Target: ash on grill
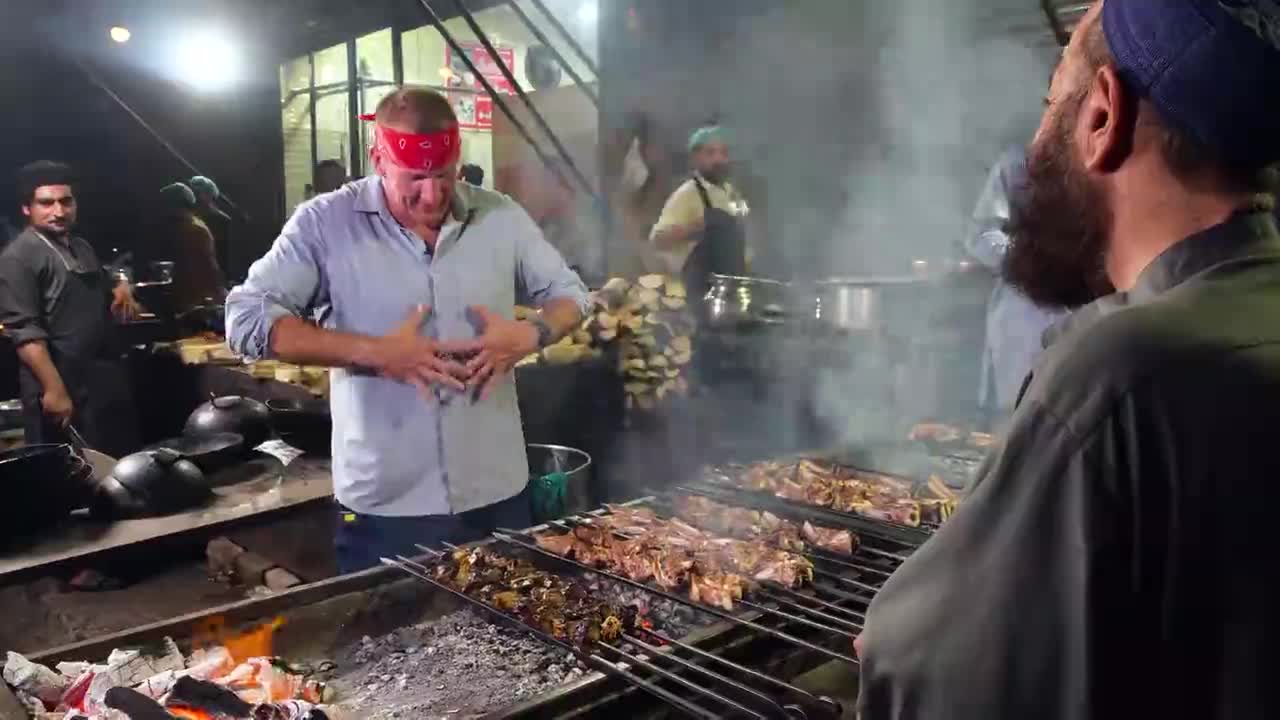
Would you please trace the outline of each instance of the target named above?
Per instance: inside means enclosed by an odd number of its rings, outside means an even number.
[[[395,718],[460,717],[489,712],[550,691],[562,685],[580,680],[587,672],[583,665],[563,650],[556,649],[523,632],[490,623],[477,611],[467,608],[428,623],[399,629],[379,638],[366,637],[337,655],[339,673],[329,683],[340,699],[337,706],[359,717],[380,720]],[[634,605],[645,610],[650,620],[674,637],[686,636],[693,628],[711,624],[713,617],[688,607],[603,578],[584,578],[588,588],[615,605]]]
[[[337,704],[355,717],[383,720],[390,718],[463,717],[489,712],[581,678],[586,672],[569,653],[551,648],[529,635],[493,625],[468,608],[428,623],[404,628],[379,638],[367,637],[338,655],[338,665],[343,671],[329,683],[342,699]]]

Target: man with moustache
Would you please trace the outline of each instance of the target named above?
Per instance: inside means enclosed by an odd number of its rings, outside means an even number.
[[[405,88],[384,97],[373,116],[375,138],[369,154],[376,173],[307,202],[296,211],[267,255],[253,264],[245,283],[233,290],[226,301],[228,342],[241,355],[332,367],[333,472],[339,519],[336,542],[340,570],[350,572],[376,565],[381,557],[414,552],[414,544],[470,540],[499,526],[524,527],[531,523],[525,489],[528,472],[512,369],[518,360],[557,340],[577,326],[587,306],[587,290],[522,209],[508,197],[456,181],[461,142],[457,120],[447,99],[432,90]],[[522,322],[512,319],[516,303],[541,308],[538,318]]]
[[[1031,146],[1027,195],[1015,203],[1006,277],[1034,300],[1066,307],[1088,303],[1055,329],[1018,402],[1006,443],[985,465],[970,495],[949,522],[894,573],[870,607],[862,639],[862,719],[930,718],[998,720],[1101,718],[1280,718],[1280,702],[1268,667],[1280,633],[1280,542],[1274,510],[1280,497],[1280,455],[1274,450],[1280,411],[1280,251],[1268,165],[1279,161],[1280,2],[1264,0],[1103,0],[1084,16],[1054,76],[1042,125]]]
[[[115,321],[129,319],[138,310],[127,283],[113,281],[86,240],[75,234],[78,210],[73,169],[61,163],[40,160],[23,167],[18,174],[19,200],[27,225],[0,254],[0,322],[7,337],[15,344],[20,361],[19,384],[24,416],[24,433],[27,444],[68,442],[67,426],[73,426],[92,447],[117,457],[135,451],[140,443],[127,370],[122,360],[123,347],[116,334]]]
[[[736,187],[729,181],[731,161],[727,135],[721,126],[706,126],[694,131],[688,143],[693,172],[691,177],[677,188],[667,200],[651,232],[651,240],[656,248],[663,272],[673,276],[683,276],[690,297],[701,298],[707,290],[709,273],[744,275],[749,253],[745,220],[749,207]]]

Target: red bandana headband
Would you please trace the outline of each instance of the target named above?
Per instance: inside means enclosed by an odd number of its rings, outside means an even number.
[[[461,141],[459,128],[456,124],[449,128],[438,132],[421,134],[401,132],[376,123],[374,129],[375,143],[380,152],[398,166],[408,169],[430,171],[446,167],[454,162],[460,157]],[[360,115],[362,121],[375,121],[375,114]]]

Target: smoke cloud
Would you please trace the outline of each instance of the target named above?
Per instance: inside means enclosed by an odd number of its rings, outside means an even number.
[[[729,61],[720,70],[724,116],[740,135],[738,154],[747,175],[743,184],[767,197],[769,228],[756,274],[802,277],[909,275],[912,260],[956,258],[987,171],[1005,147],[1028,141],[1040,116],[1040,102],[1058,52],[1037,3],[1019,0],[899,0],[890,3],[799,0],[762,15],[737,21],[724,52]],[[940,358],[907,343],[916,328],[894,327],[874,345],[865,337],[850,338],[842,363],[813,368],[814,382],[794,386],[818,418],[829,445],[854,447],[902,437],[910,423],[926,415],[970,414],[976,404],[980,331],[964,360]],[[956,390],[959,382],[968,405],[959,409],[944,407],[941,388]],[[922,318],[943,312],[945,308],[920,308]],[[943,297],[944,304],[966,300]]]

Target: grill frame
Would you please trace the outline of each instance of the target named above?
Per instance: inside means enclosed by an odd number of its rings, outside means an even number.
[[[30,660],[51,665],[64,660],[100,661],[114,648],[144,645],[169,635],[188,651],[196,628],[214,618],[224,619],[228,627],[255,625],[282,615],[289,619],[350,598],[355,602],[409,584],[431,589],[394,568],[383,567],[308,584],[276,595],[233,603],[30,654]],[[741,624],[743,619],[771,630],[781,627],[793,630],[802,626],[741,604],[739,617],[723,618],[677,639],[697,650],[770,677],[743,684],[753,689],[768,689],[780,705],[793,678],[832,660],[829,656],[776,637],[756,627]],[[808,520],[817,524],[855,531],[869,550],[877,546],[898,549],[897,553],[883,551],[894,560],[880,559],[871,570],[884,576],[872,587],[826,586],[824,599],[837,606],[868,602],[899,561],[929,535],[912,529],[904,535],[904,529],[859,516],[848,516],[813,506],[794,507],[776,502],[777,498],[723,497],[713,488],[713,499],[743,507],[767,510],[790,520]],[[581,679],[491,713],[496,718],[573,717],[633,707],[648,700],[633,684],[595,669]],[[681,486],[665,493],[652,494],[619,505],[623,507],[644,506],[670,517],[671,492],[707,493],[705,488]],[[564,529],[574,522],[608,514],[604,507],[519,531],[522,535]],[[857,634],[850,629],[861,624],[856,618],[836,616],[849,622],[838,632],[847,640]],[[815,567],[837,567],[842,559],[815,555]],[[781,593],[786,597],[763,597],[760,602],[787,600],[802,604],[805,599]],[[502,540],[490,538],[466,545],[500,547]],[[699,664],[714,662],[686,651],[681,657]],[[548,559],[573,565],[571,560],[550,554]],[[685,677],[696,671],[674,667],[673,671]],[[814,602],[816,613],[829,613],[831,609]],[[721,663],[725,677],[741,677]],[[453,598],[443,613],[457,608],[459,598]],[[429,561],[429,556],[419,556],[416,560]],[[432,589],[430,596],[445,596]],[[866,608],[845,608],[856,613]],[[811,627],[805,632],[822,634]]]

